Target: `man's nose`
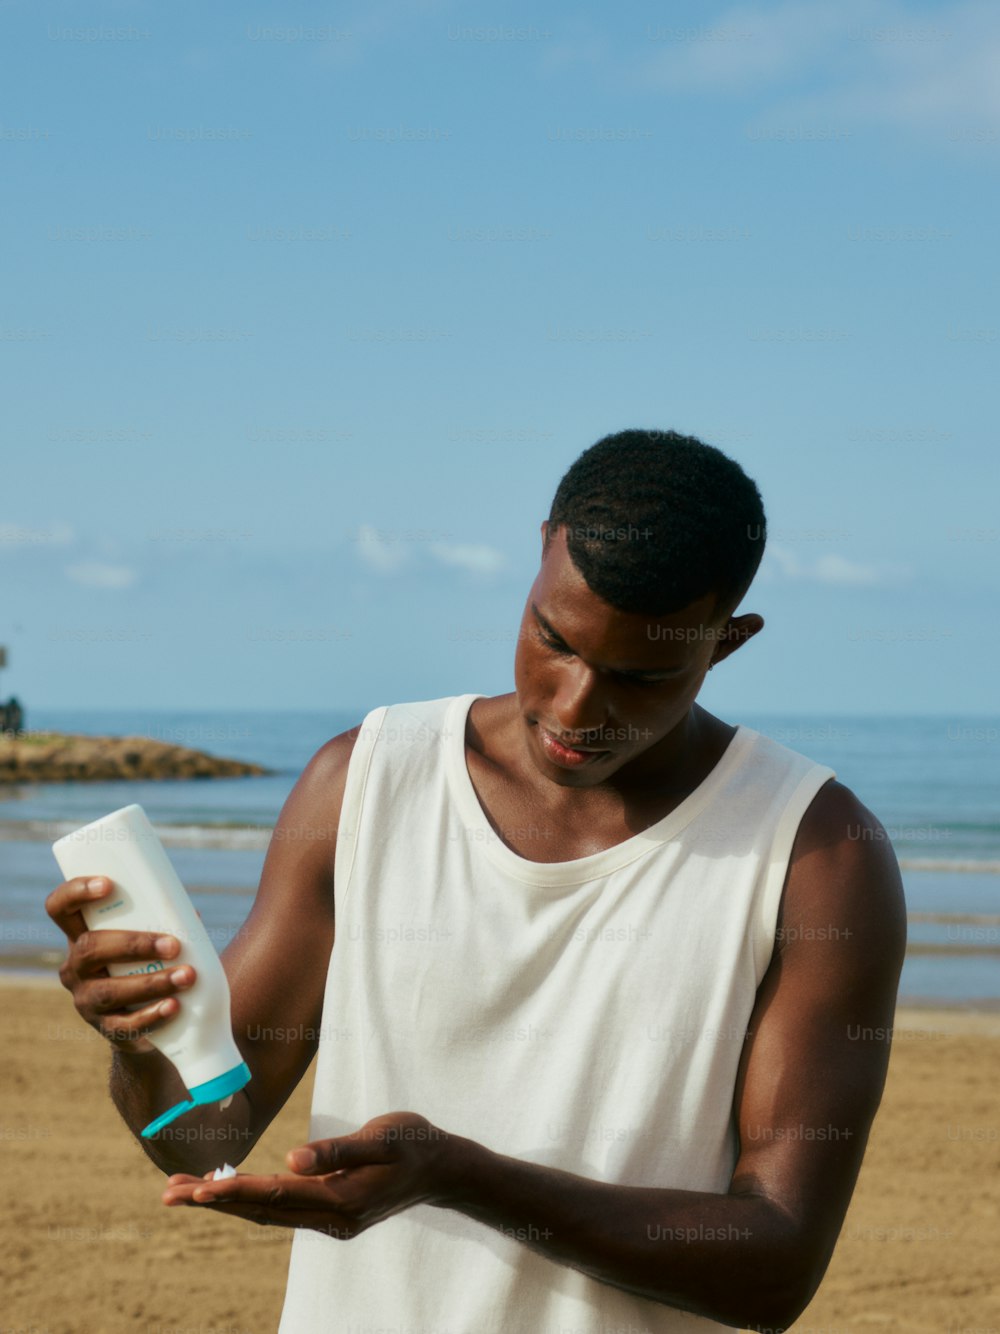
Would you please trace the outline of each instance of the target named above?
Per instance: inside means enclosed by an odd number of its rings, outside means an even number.
[[[587,744],[588,735],[600,733],[607,725],[608,712],[602,680],[596,672],[578,660],[562,665],[558,675],[556,689],[552,702],[553,721],[559,726],[561,734],[582,745]]]

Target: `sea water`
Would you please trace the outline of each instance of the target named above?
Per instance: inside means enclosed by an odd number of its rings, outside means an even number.
[[[303,768],[324,741],[359,722],[375,702],[352,710],[284,711],[31,710],[30,728],[103,735],[141,735],[267,766],[274,774],[249,778],[0,786],[0,969],[54,973],[65,954],[65,938],[44,913],[44,899],[58,881],[50,846],[56,837],[127,803],[139,800],[157,829],[217,948],[223,951],[248,914],[277,815]],[[978,717],[748,716],[726,720],[746,724],[832,768],[881,821],[901,863],[910,919],[909,950],[900,987],[901,1001],[1000,1008],[1000,720]]]

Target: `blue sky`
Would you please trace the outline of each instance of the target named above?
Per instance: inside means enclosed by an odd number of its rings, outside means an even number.
[[[0,321],[5,465],[0,505],[0,639],[10,654],[0,687],[37,706],[366,708],[397,700],[511,690],[514,636],[540,554],[538,530],[561,474],[582,450],[609,431],[640,426],[692,433],[735,456],[761,487],[772,533],[765,563],[742,608],[763,613],[767,629],[708,680],[700,701],[731,722],[758,711],[971,714],[996,712],[998,559],[995,392],[1000,344],[995,261],[1000,112],[1000,9],[983,4],[826,3],[632,5],[626,9],[448,4],[206,6],[6,3],[0,12],[7,64],[0,104],[5,279]]]

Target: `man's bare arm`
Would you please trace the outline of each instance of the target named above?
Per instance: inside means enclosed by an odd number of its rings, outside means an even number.
[[[222,955],[231,993],[234,1038],[253,1076],[224,1112],[215,1104],[190,1112],[141,1146],[163,1171],[202,1173],[220,1164],[220,1154],[235,1164],[243,1161],[298,1084],[318,1047],[326,976],[334,940],[334,852],[347,768],[357,733],[356,728],[327,742],[310,761],[284,804],[271,839],[254,903],[246,920]],[[168,1061],[166,1074],[146,1071],[147,1056],[116,1052],[111,1070],[111,1094],[133,1134],[165,1107],[163,1083],[172,1074],[177,1086],[183,1087]]]
[[[252,1073],[251,1081],[223,1112],[217,1104],[193,1109],[150,1139],[139,1138],[142,1127],[186,1094],[174,1066],[143,1036],[169,1020],[153,1016],[166,997],[174,1007],[185,1005],[185,989],[169,981],[169,969],[139,979],[110,977],[103,963],[130,947],[125,932],[87,931],[74,905],[74,882],[67,882],[51,895],[46,908],[71,939],[70,950],[60,974],[82,1017],[112,1041],[110,1095],[149,1158],[165,1172],[205,1173],[224,1159],[239,1164],[247,1155],[303,1076],[318,1046],[326,976],[334,940],[334,852],[347,769],[358,728],[334,737],[315,753],[284,804],[269,845],[257,894],[247,919],[222,955],[231,993],[234,1038]],[[147,998],[151,1002],[140,1012],[125,1011],[125,1006]]]
[[[905,908],[897,863],[881,826],[846,788],[830,782],[817,795],[799,826],[781,906],[775,954],[758,992],[733,1102],[742,1147],[727,1194],[615,1185],[507,1157],[458,1136],[445,1158],[445,1185],[436,1203],[478,1219],[552,1259],[626,1291],[737,1327],[785,1328],[805,1309],[825,1270],[844,1219],[884,1084],[890,1044],[861,1040],[863,1032],[890,1033],[905,944]]]

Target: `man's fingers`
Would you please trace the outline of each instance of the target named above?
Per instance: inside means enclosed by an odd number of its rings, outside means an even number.
[[[100,900],[110,891],[112,881],[107,877],[97,876],[80,876],[62,883],[47,896],[44,907],[49,916],[72,941],[86,930],[86,925],[80,912],[82,905]]]
[[[108,1040],[139,1052],[150,1048],[146,1033],[171,1021],[181,1009],[183,995],[197,979],[191,964],[170,964],[181,945],[176,937],[169,938],[165,949],[159,946],[155,933],[103,930],[85,931],[73,941],[59,971],[60,982],[70,992],[79,1016]],[[117,964],[125,965],[128,971],[122,975],[112,975],[110,969]]]
[[[75,938],[71,949],[75,970],[80,977],[87,977],[106,967],[109,962],[147,961],[152,964],[160,963],[162,968],[150,968],[150,974],[158,973],[169,967],[169,961],[177,956],[180,950],[180,943],[176,937],[156,932],[107,929],[91,930],[84,929]]]
[[[310,1227],[347,1240],[363,1229],[363,1223],[333,1208],[322,1183],[308,1184],[279,1176],[257,1177],[250,1174],[209,1185],[206,1180],[184,1174],[174,1174],[169,1179],[160,1201],[169,1207],[209,1208],[214,1212],[225,1213],[263,1226]]]
[[[189,988],[193,980],[193,970],[189,965],[173,969],[158,969],[154,972],[120,976],[112,976],[106,972],[95,976],[81,976],[77,988],[79,1001],[91,1015],[133,1010],[173,998],[175,993]],[[177,1007],[170,1007],[172,1013]]]
[[[250,1173],[214,1180],[214,1171],[200,1177],[184,1174],[176,1174],[170,1178],[164,1193],[166,1203],[201,1203],[236,1204],[258,1207],[264,1206],[278,1209],[293,1208],[299,1205],[312,1207],[323,1194],[322,1183],[302,1183],[291,1177],[277,1174],[261,1175]],[[302,1200],[297,1197],[308,1191],[310,1198]]]
[[[162,933],[88,928],[82,913],[87,904],[98,904],[115,891],[114,881],[106,875],[77,876],[60,884],[45,900],[46,912],[68,938],[68,951],[58,971],[60,983],[71,994],[75,1008],[83,1020],[105,1038],[125,1051],[142,1052],[154,1049],[145,1034],[171,1021],[182,1007],[178,995],[197,980],[193,966],[178,961],[183,945],[177,937]],[[114,965],[122,965],[122,975],[111,975]]]
[[[140,1010],[102,1015],[92,1023],[102,1037],[113,1043],[124,1044],[136,1042],[176,1013],[178,1005],[177,999],[168,998]]]
[[[45,900],[46,912],[71,942],[71,952],[77,972],[83,973],[103,968],[109,958],[116,960],[136,959],[165,960],[178,956],[181,947],[177,938],[163,933],[115,930],[111,929],[89,930],[82,914],[83,908],[106,897],[112,889],[113,881],[105,876],[80,876],[61,883]]]
[[[226,1214],[258,1225],[293,1229],[304,1228],[318,1231],[338,1240],[350,1240],[366,1229],[359,1221],[334,1212],[325,1203],[320,1209],[306,1205],[300,1208],[280,1208],[258,1202],[221,1198],[211,1203],[186,1197],[162,1200],[169,1207],[209,1208],[213,1213]]]
[[[74,1002],[80,1016],[110,1042],[121,1044],[132,1044],[146,1038],[150,1031],[165,1024],[176,1016],[182,1006],[177,991],[182,994],[192,983],[195,973],[189,965],[179,969],[159,969],[155,972],[121,977],[110,976],[106,971],[81,978],[77,973],[73,981]]]

